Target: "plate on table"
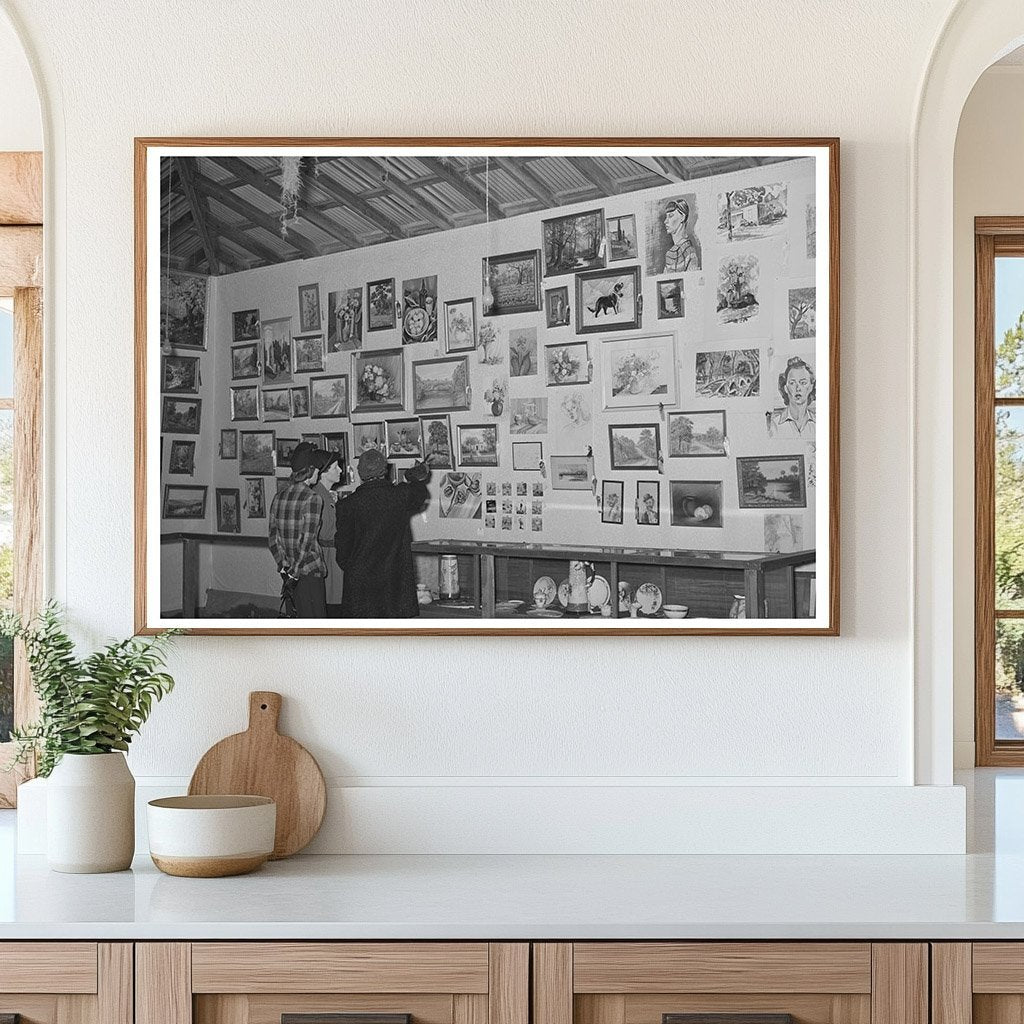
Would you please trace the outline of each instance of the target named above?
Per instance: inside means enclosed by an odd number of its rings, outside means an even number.
[[[663,596],[659,587],[653,583],[647,582],[637,588],[635,596],[641,613],[648,616],[655,615],[661,607],[663,602]]]
[[[610,584],[606,578],[600,575],[595,575],[588,588],[588,603],[592,609],[600,609],[606,606],[610,606],[611,592]]]
[[[563,608],[567,607],[571,591],[570,583],[568,579],[564,579],[558,586],[557,591],[557,597],[560,604]]]
[[[536,580],[533,590],[534,602],[536,607],[541,609],[546,608],[552,604],[556,599],[557,595],[557,588],[553,579],[547,576],[543,576]]]
[[[531,617],[552,618],[559,618],[564,616],[562,610],[546,607],[535,607],[528,610],[526,614]]]

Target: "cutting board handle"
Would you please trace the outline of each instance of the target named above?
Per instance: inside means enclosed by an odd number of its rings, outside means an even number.
[[[250,732],[277,732],[280,712],[282,705],[282,694],[270,691],[251,691],[249,697],[249,724],[248,728]]]

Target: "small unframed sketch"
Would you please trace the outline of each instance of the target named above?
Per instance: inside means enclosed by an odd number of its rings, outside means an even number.
[[[537,336],[537,331],[535,327],[510,329],[509,334],[509,364],[510,376],[515,377],[534,375],[538,373]]]
[[[726,325],[744,323],[757,317],[759,310],[759,258],[754,255],[748,254],[727,257],[720,260],[717,293],[717,311],[719,324]]]
[[[788,553],[803,550],[803,525],[801,517],[787,514],[766,514],[764,528],[764,541],[765,551],[771,553]]]
[[[718,236],[720,241],[739,241],[763,238],[778,232],[785,221],[788,213],[788,187],[782,183],[754,186],[722,192],[718,197]]]
[[[743,349],[739,350],[696,352],[695,391],[699,397],[713,398],[728,397],[755,397],[760,395],[760,355],[758,349]]]
[[[816,256],[816,203],[813,199],[807,202],[806,211],[806,257],[813,260]]]
[[[511,399],[510,420],[510,433],[515,434],[546,434],[548,429],[548,399],[544,397],[534,398],[530,397],[518,398]]]
[[[810,287],[789,289],[789,338],[794,339],[811,338],[816,336],[816,320],[815,287]]]

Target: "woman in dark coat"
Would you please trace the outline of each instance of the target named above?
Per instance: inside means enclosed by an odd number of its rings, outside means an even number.
[[[394,486],[386,479],[387,463],[380,451],[373,449],[363,452],[358,461],[358,470],[362,483],[352,494],[337,504],[336,560],[344,573],[341,615],[347,618],[403,618],[419,616],[412,545],[411,517],[423,509],[429,497],[426,481],[431,473],[426,465],[418,463],[406,471],[406,482]]]

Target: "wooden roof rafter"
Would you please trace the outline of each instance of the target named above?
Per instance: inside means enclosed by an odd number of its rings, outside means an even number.
[[[491,201],[485,192],[476,185],[468,171],[465,177],[461,177],[450,168],[442,158],[422,156],[417,158],[442,181],[461,195],[473,205],[477,207],[480,213],[496,220],[505,218],[506,214],[497,203]]]

